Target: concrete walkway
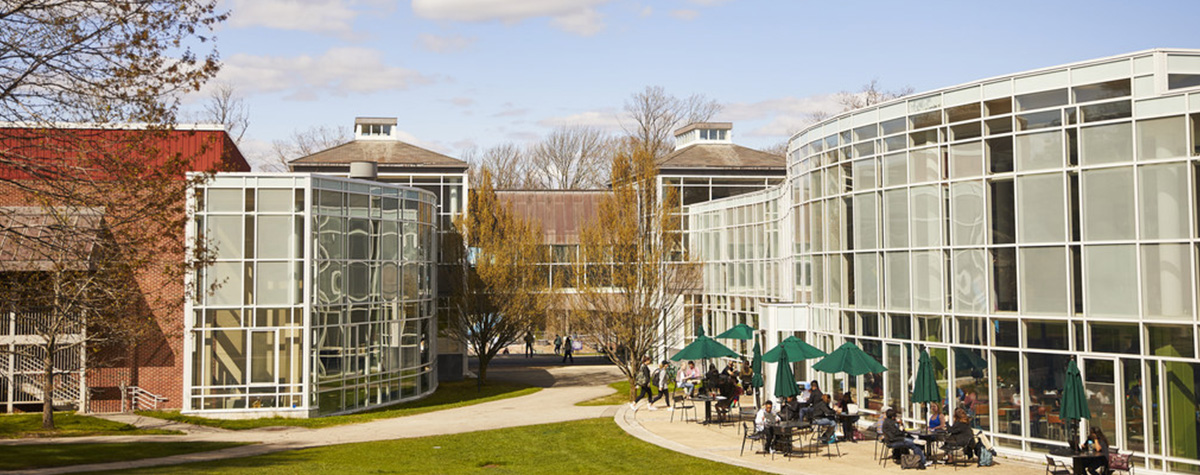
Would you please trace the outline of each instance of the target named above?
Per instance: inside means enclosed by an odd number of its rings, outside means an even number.
[[[842,455],[827,455],[823,445],[818,453],[811,446],[803,458],[790,458],[777,454],[773,456],[755,452],[761,449],[756,442],[752,450],[748,441],[745,454],[740,456],[742,442],[741,423],[722,426],[682,422],[678,413],[671,422],[672,414],[661,405],[657,411],[649,411],[642,405],[636,412],[623,404],[613,418],[625,431],[644,441],[695,457],[771,473],[826,475],[843,475],[859,473],[902,473],[898,466],[889,462],[886,468],[877,462],[874,456],[875,442],[871,440],[854,443],[844,442],[837,444]],[[977,467],[973,464],[955,469],[944,466],[932,466],[930,470],[961,470],[965,473],[982,475],[989,474],[1039,475],[1045,473],[1044,467],[1027,461],[998,457],[994,467]],[[698,406],[699,417],[703,418],[703,403]],[[752,406],[752,401],[747,397],[744,402]],[[750,430],[753,431],[753,422],[749,420]]]
[[[0,473],[52,474],[125,469],[217,460],[266,454],[281,451],[340,444],[432,436],[612,416],[617,412],[614,406],[574,406],[578,402],[610,394],[613,390],[605,385],[620,378],[618,370],[610,366],[578,366],[556,367],[498,367],[489,371],[489,379],[541,382],[545,388],[530,395],[410,416],[318,429],[287,427],[234,431],[180,424],[134,415],[121,415],[106,417],[144,427],[183,430],[186,435],[92,437],[8,440],[0,441],[0,445],[142,442],[247,442],[256,444],[221,450],[150,459]]]

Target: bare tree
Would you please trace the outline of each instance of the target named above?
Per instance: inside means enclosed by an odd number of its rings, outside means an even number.
[[[624,105],[626,120],[622,125],[626,133],[644,146],[649,153],[656,159],[671,151],[674,130],[690,123],[707,121],[720,112],[721,107],[716,101],[699,94],[680,99],[667,93],[662,86],[648,86],[642,91],[634,94]]]
[[[481,172],[486,168],[490,177],[490,182],[494,189],[517,189],[537,187],[537,182],[530,177],[530,166],[527,153],[522,147],[514,143],[507,142],[487,148],[473,163],[473,181],[487,179]]]
[[[202,120],[224,125],[226,131],[231,137],[235,143],[240,143],[249,125],[249,111],[242,96],[238,94],[234,86],[228,83],[217,83],[211,90],[207,99],[203,106]]]
[[[573,320],[584,332],[596,338],[600,348],[618,367],[631,383],[631,400],[635,377],[641,369],[643,357],[651,356],[657,346],[669,347],[671,342],[663,341],[683,325],[683,319],[675,318],[681,307],[682,295],[698,286],[699,268],[688,260],[677,236],[681,228],[677,197],[668,196],[659,201],[654,181],[657,171],[654,158],[648,149],[633,141],[614,155],[612,169],[612,192],[600,202],[595,219],[588,223],[581,232],[579,256],[574,266],[579,279],[576,308],[579,316]]]
[[[166,236],[183,236],[183,195],[192,183],[182,177],[189,157],[165,157],[156,151],[164,130],[174,124],[182,95],[198,89],[219,71],[218,55],[209,36],[226,15],[216,11],[217,0],[22,0],[0,3],[0,122],[21,123],[28,127],[0,129],[0,186],[6,199],[38,208],[53,220],[46,225],[61,230],[20,246],[55,263],[39,267],[40,271],[7,273],[4,290],[24,289],[20,296],[52,316],[73,314],[101,334],[110,329],[99,317],[127,299],[114,297],[136,286],[95,269],[100,254],[120,253],[124,273],[159,267],[181,278],[185,264],[182,239],[162,239]],[[78,326],[53,324],[51,316],[37,345],[44,345],[43,428],[54,428],[51,400],[57,371],[54,355]],[[74,218],[103,208],[102,240],[93,239],[88,268],[71,270],[82,258],[78,252],[53,252],[72,248],[67,243],[87,235]],[[59,123],[149,123],[145,130],[102,136],[120,140],[88,139],[75,132],[58,133]],[[0,238],[21,242],[20,225],[0,225]],[[146,311],[124,315],[131,320],[147,316]],[[119,302],[82,306],[71,302]],[[77,236],[59,242],[55,235]],[[163,282],[180,282],[169,276]],[[153,293],[142,287],[142,296]]]
[[[844,91],[837,95],[837,101],[844,107],[843,111],[848,111],[866,107],[899,98],[905,96],[910,95],[914,92],[914,88],[910,86],[906,86],[899,89],[889,91],[883,90],[879,84],[878,79],[873,79],[861,87],[860,91],[856,93],[852,93]]]
[[[299,158],[349,142],[354,138],[349,127],[320,125],[307,128],[294,130],[287,139],[278,139],[272,142],[274,160],[266,166],[271,171],[289,171],[288,165],[290,161]]]
[[[563,126],[555,129],[543,140],[532,146],[530,160],[533,179],[539,181],[542,188],[557,189],[593,189],[603,187],[608,181],[608,172],[610,161],[611,138],[599,128],[584,126]]]
[[[788,142],[786,139],[772,145],[762,149],[762,151],[770,154],[779,156],[786,157],[788,149]]]

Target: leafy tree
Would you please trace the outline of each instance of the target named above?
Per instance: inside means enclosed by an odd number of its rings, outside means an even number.
[[[480,367],[477,380],[480,387],[486,382],[488,365],[503,348],[518,341],[523,335],[541,323],[545,311],[547,283],[536,270],[536,265],[545,261],[545,248],[542,244],[539,226],[520,217],[498,201],[491,185],[490,170],[483,168],[479,186],[471,190],[471,207],[467,214],[457,219],[458,233],[449,233],[443,252],[458,264],[451,267],[451,316],[445,331],[450,336],[466,343],[479,359]]]
[[[595,218],[581,231],[579,257],[575,263],[575,274],[581,276],[575,306],[579,315],[573,320],[585,333],[594,336],[602,350],[618,367],[630,382],[632,400],[635,378],[642,366],[642,357],[653,355],[655,348],[671,346],[667,339],[683,326],[683,319],[677,318],[681,308],[683,294],[699,285],[699,267],[688,260],[675,235],[681,230],[678,200],[669,196],[658,201],[655,180],[657,170],[652,152],[637,140],[630,140],[614,155],[612,165],[612,191],[601,202]]]

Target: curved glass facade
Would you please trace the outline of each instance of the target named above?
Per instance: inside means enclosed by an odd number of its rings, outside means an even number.
[[[757,195],[780,203],[740,217],[745,204],[733,198],[689,207],[693,249],[706,266],[704,301],[732,295],[758,295],[769,344],[795,331],[827,350],[851,340],[890,368],[884,375],[848,378],[809,372],[832,388],[850,390],[864,408],[897,407],[914,423],[926,415],[907,400],[919,350],[929,350],[949,408],[968,407],[1001,448],[1023,453],[1043,452],[1068,440],[1058,402],[1068,359],[1078,358],[1093,417],[1117,447],[1135,452],[1142,468],[1200,473],[1200,395],[1192,389],[1200,373],[1196,347],[1200,241],[1197,185],[1200,180],[1200,51],[1155,50],[981,81],[848,112],[799,132],[790,140],[788,192]],[[732,228],[722,237],[712,237],[714,216],[728,216],[743,222],[769,221],[792,247],[754,270],[768,276],[741,280],[725,268],[756,265],[718,248],[728,239],[769,242],[769,237],[745,237]],[[739,282],[762,285],[750,292],[736,290]],[[791,292],[780,292],[771,285],[790,286]],[[713,319],[713,333],[725,326]]]
[[[214,263],[192,279],[198,288],[188,311],[195,317],[187,321],[185,411],[220,417],[279,415],[301,417],[352,412],[424,396],[437,388],[433,375],[434,331],[435,195],[421,190],[378,183],[301,174],[286,175],[220,174],[196,189],[192,233],[215,245]]]

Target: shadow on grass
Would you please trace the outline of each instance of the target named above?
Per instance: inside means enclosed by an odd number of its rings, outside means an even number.
[[[131,425],[88,416],[79,415],[73,412],[57,412],[54,417],[56,429],[47,431],[41,428],[42,413],[0,415],[0,438],[30,438],[139,435],[178,435],[183,433],[177,431],[152,429],[139,429]]]

